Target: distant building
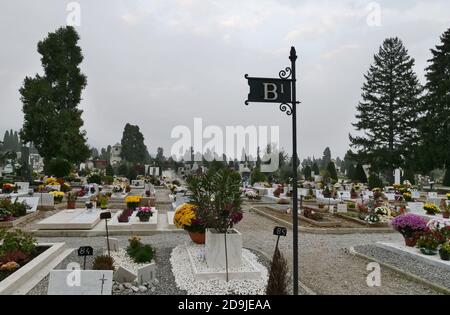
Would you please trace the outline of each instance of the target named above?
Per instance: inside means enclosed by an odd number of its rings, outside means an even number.
[[[111,151],[110,162],[112,166],[114,166],[120,164],[122,160],[121,155],[121,146],[118,142],[116,145],[112,146]]]

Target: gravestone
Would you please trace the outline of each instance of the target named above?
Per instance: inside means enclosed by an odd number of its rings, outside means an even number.
[[[133,272],[126,268],[122,266],[118,266],[120,267],[115,271],[114,275],[114,279],[116,282],[123,283],[131,283],[136,279],[137,275]]]
[[[40,199],[39,202],[39,206],[42,207],[54,207],[54,199],[53,195],[52,195],[48,193],[39,193],[38,195]]]
[[[351,199],[351,195],[349,191],[341,191],[339,192],[338,193],[338,197],[341,197],[342,195],[342,199]]]
[[[115,238],[109,238],[109,247],[111,251],[118,251],[120,247],[119,244],[119,240]],[[105,237],[105,239],[108,243],[108,238]]]
[[[415,192],[414,189],[411,193],[412,198],[415,199],[419,199],[420,197],[420,192],[416,190]]]
[[[308,189],[298,189],[298,196],[307,196],[308,194]]]
[[[112,295],[113,271],[82,270],[52,270],[50,273],[48,289],[48,295]]]
[[[424,203],[420,202],[409,202],[408,204],[409,210],[411,213],[418,214],[423,214],[425,213],[423,207],[424,207]]]
[[[437,192],[429,192],[428,194],[428,198],[438,198],[438,196]]]
[[[155,262],[151,263],[139,268],[137,272],[137,279],[139,284],[142,285],[145,283],[149,283],[153,281],[156,277],[156,266]]]
[[[395,201],[395,194],[393,193],[385,193],[385,195],[389,202],[390,201]]]
[[[31,207],[31,209],[29,209],[28,208],[27,213],[32,213],[36,212],[37,208],[39,204],[39,197],[19,197],[18,200],[19,203],[25,202],[27,205]]]
[[[315,193],[315,195],[317,199],[322,198],[324,198],[323,193],[323,191],[321,190],[316,190]]]
[[[15,184],[18,188],[18,193],[28,193],[29,187],[29,182],[16,182]]]
[[[140,187],[144,188],[145,186],[145,181],[143,180],[132,180],[131,182],[131,186]]]
[[[400,169],[395,169],[394,174],[395,181],[395,185],[401,185],[401,178],[402,170]]]

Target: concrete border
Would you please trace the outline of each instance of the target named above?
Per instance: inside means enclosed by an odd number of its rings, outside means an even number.
[[[300,232],[312,234],[334,234],[338,235],[355,234],[373,234],[394,233],[395,231],[390,228],[329,228],[318,228],[302,227],[298,227],[298,231]],[[291,229],[293,228],[293,223],[289,222],[266,213],[251,206],[250,210],[277,223],[281,224]]]
[[[90,230],[92,231],[84,230],[35,230],[29,232],[38,237],[106,237],[106,230]],[[131,236],[135,235],[142,236],[149,236],[157,234],[166,233],[187,233],[183,230],[175,229],[158,229],[160,230],[136,231],[127,230],[121,231],[109,231],[109,236]]]
[[[368,261],[375,262],[386,268],[399,274],[410,280],[415,282],[429,287],[434,290],[446,295],[450,295],[450,289],[444,287],[422,278],[418,276],[398,268],[382,261],[373,257],[357,252],[354,247],[349,247],[349,253],[354,256]]]
[[[19,225],[32,221],[40,215],[39,210],[34,211],[36,212],[26,214],[25,216],[20,217],[15,220],[11,221],[4,221],[0,222],[0,229],[5,229],[14,228],[18,226]]]
[[[46,270],[46,267],[53,262],[58,258],[63,258],[58,260],[58,263],[65,258],[60,256],[65,250],[65,243],[42,243],[37,246],[51,246],[47,250],[38,256],[21,268],[2,281],[0,284],[0,295],[15,295],[26,294],[36,284],[45,277],[48,272],[41,272],[42,270]],[[35,276],[39,273],[38,277]]]

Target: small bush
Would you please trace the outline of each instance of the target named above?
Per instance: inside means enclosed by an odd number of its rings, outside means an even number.
[[[53,159],[48,163],[47,168],[48,173],[58,178],[63,178],[69,175],[71,171],[72,167],[71,163],[64,159],[56,158],[54,159]]]
[[[289,269],[288,264],[286,260],[281,253],[277,247],[276,249],[273,258],[270,270],[268,284],[267,283],[266,294],[269,295],[289,295],[288,289],[290,281],[289,274]]]
[[[87,180],[89,184],[96,184],[100,185],[102,184],[101,180],[101,176],[97,174],[94,174],[90,176]]]
[[[115,270],[114,265],[114,260],[112,257],[105,255],[101,255],[103,256],[97,256],[94,261],[92,269],[95,270]]]
[[[134,237],[129,240],[129,245],[127,249],[127,252],[130,257],[137,263],[148,263],[152,261],[154,256],[154,251],[151,245],[146,245],[142,244],[139,237]]]

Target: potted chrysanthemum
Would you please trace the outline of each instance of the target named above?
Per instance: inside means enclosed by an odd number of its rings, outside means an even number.
[[[428,215],[435,215],[441,213],[441,211],[439,207],[433,203],[426,203],[423,208],[425,208],[424,209]]]
[[[153,212],[151,208],[149,207],[138,207],[136,216],[138,217],[141,222],[149,222],[150,218],[153,216]]]
[[[420,216],[413,214],[407,214],[405,215],[401,215],[395,218],[391,222],[391,224],[395,230],[402,234],[405,240],[405,244],[409,247],[413,247],[416,245],[418,237],[427,229],[427,220]]]
[[[181,228],[187,231],[192,241],[197,244],[205,244],[205,235],[206,223],[200,216],[199,212],[195,205],[189,203],[185,203],[177,207],[174,217],[174,223],[177,228]]]
[[[125,198],[125,202],[128,208],[129,209],[136,210],[136,209],[139,205],[141,201],[141,197],[139,196],[128,196]]]

